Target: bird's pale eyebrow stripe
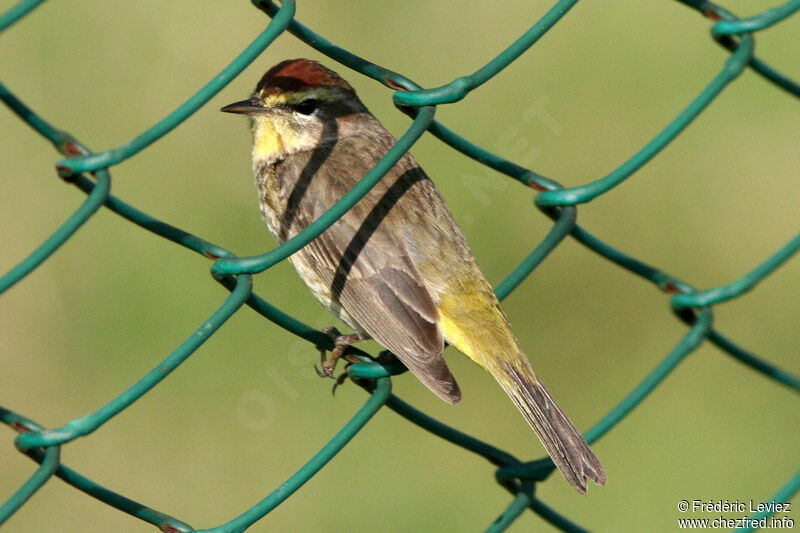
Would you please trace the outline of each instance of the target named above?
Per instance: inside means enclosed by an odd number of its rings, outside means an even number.
[[[297,104],[308,99],[315,99],[323,101],[329,101],[333,100],[333,94],[331,90],[326,88],[317,88],[304,91],[292,91],[268,95],[264,96],[262,90],[256,95],[262,99],[265,106],[272,106],[284,104]]]

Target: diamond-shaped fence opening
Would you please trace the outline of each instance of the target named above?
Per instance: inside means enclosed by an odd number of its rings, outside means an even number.
[[[196,531],[186,523],[98,484],[61,462],[61,451],[78,437],[89,435],[133,404],[175,370],[238,311],[247,307],[314,346],[332,348],[329,337],[276,307],[253,291],[252,276],[277,264],[315,238],[361,199],[426,131],[457,151],[535,190],[535,206],[554,222],[547,235],[495,290],[501,299],[512,293],[551,252],[568,238],[644,280],[671,296],[672,312],[688,327],[685,334],[659,363],[618,403],[602,398],[608,412],[584,434],[591,444],[607,434],[674,371],[680,362],[705,342],[776,383],[800,392],[800,379],[738,345],[735,332],[720,331],[713,325],[714,306],[748,292],[800,250],[799,234],[750,271],[743,267],[741,276],[733,282],[703,291],[604,242],[576,223],[579,204],[599,200],[634,174],[688,127],[742,73],[749,68],[762,79],[765,91],[773,87],[800,97],[800,86],[754,54],[754,35],[791,17],[800,9],[800,0],[793,0],[741,20],[722,7],[711,2],[683,0],[679,2],[711,20],[711,38],[731,53],[708,84],[655,136],[609,174],[576,187],[565,188],[556,181],[476,145],[435,119],[436,107],[454,103],[494,77],[532,47],[576,5],[578,0],[561,0],[522,35],[485,65],[440,87],[423,89],[408,77],[379,66],[336,45],[294,19],[295,2],[255,1],[255,6],[271,18],[265,30],[235,59],[192,97],[146,131],[117,148],[94,153],[78,139],[43,118],[7,87],[0,83],[0,99],[14,113],[65,156],[55,163],[59,177],[86,192],[86,200],[52,235],[0,279],[0,293],[32,273],[102,209],[108,209],[129,222],[213,261],[212,277],[231,292],[217,310],[160,363],[96,411],[49,430],[9,408],[0,407],[0,420],[19,433],[14,442],[17,449],[41,465],[0,507],[0,525],[24,505],[35,506],[34,493],[56,476],[83,493],[167,531]],[[111,194],[111,169],[161,139],[200,109],[283,33],[290,33],[324,55],[392,89],[394,103],[414,120],[385,157],[336,205],[295,238],[260,256],[238,257],[226,249],[162,221]],[[594,525],[572,523],[569,509],[553,509],[535,491],[554,471],[549,458],[526,462],[501,449],[439,422],[392,394],[392,376],[406,370],[396,363],[386,363],[356,349],[360,362],[350,365],[350,377],[370,393],[364,405],[341,430],[298,471],[260,501],[226,523],[203,531],[241,531],[263,519],[324,467],[384,406],[424,429],[495,464],[495,480],[509,492],[509,504],[487,530],[504,531],[528,508],[559,529],[579,532]],[[44,0],[22,1],[0,17],[0,31],[21,20]],[[746,531],[762,526],[777,508],[768,505],[732,526]],[[800,474],[786,474],[787,480],[767,502],[786,502],[800,487]],[[368,505],[367,500],[349,499],[348,506]],[[597,526],[607,517],[597,516]]]

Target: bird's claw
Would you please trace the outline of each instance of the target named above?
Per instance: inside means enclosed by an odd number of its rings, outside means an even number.
[[[325,351],[322,351],[322,359],[321,363],[322,371],[314,364],[314,368],[318,376],[323,378],[327,377],[334,378],[334,372],[337,361],[332,358],[330,360],[326,360],[325,355]]]
[[[349,376],[349,365],[336,379],[331,392],[334,397],[336,391],[339,386],[343,385]]]
[[[320,353],[320,362],[321,370],[314,366],[316,372],[319,377],[328,377],[336,380],[336,385],[334,385],[334,389],[346,379],[347,373],[344,373],[344,379],[340,374],[339,378],[334,376],[334,372],[338,361],[344,354],[348,347],[352,344],[361,340],[361,337],[357,334],[342,335],[335,327],[328,327],[322,331],[334,341],[334,348],[331,352],[330,358],[326,357],[326,349],[319,347]]]

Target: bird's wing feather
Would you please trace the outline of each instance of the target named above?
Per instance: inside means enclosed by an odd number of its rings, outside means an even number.
[[[407,231],[403,220],[406,203],[403,196],[428,178],[408,156],[391,170],[365,197],[328,229],[297,253],[327,285],[333,298],[364,331],[392,352],[427,386],[444,400],[455,404],[460,398],[460,391],[443,358],[444,341],[437,323],[438,311],[407,248],[402,232]],[[338,153],[327,156],[327,166],[313,160],[320,155],[319,150],[304,163],[301,159],[296,162],[297,172],[303,173],[302,167],[310,166],[318,169],[306,183],[287,236],[295,233],[316,219],[355,184],[361,176],[353,173],[354,168],[368,170],[383,154],[359,149],[347,142],[340,142],[332,149]],[[386,151],[391,145],[387,142],[383,147]],[[300,208],[301,202],[309,208]]]

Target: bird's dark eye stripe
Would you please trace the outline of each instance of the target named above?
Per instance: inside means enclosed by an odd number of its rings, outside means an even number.
[[[310,98],[304,100],[299,103],[292,106],[293,109],[301,114],[308,115],[312,113],[317,109],[319,102],[317,99]]]

